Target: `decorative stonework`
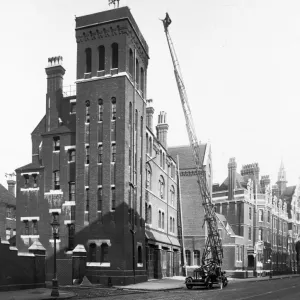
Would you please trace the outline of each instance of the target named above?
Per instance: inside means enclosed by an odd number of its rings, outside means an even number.
[[[196,176],[197,175],[197,171],[195,170],[191,171],[184,171],[180,172],[180,176]]]
[[[45,193],[44,195],[44,199],[48,202],[49,206],[49,209],[59,209],[62,207],[63,199],[63,192],[61,191],[52,191],[52,189],[49,193]]]

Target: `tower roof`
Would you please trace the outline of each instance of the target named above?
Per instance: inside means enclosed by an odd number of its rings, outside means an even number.
[[[284,167],[283,160],[281,160],[281,162],[278,174],[278,182],[287,182],[286,177],[286,172]]]

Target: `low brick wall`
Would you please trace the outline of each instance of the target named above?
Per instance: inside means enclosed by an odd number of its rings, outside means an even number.
[[[42,251],[30,251],[33,253],[29,253],[23,254],[18,252],[17,248],[10,246],[9,242],[0,240],[0,291],[14,290],[23,289],[35,288],[40,287],[45,287],[45,253]]]

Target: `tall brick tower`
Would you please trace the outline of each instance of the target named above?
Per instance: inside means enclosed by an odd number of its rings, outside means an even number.
[[[287,181],[286,178],[286,173],[283,162],[282,160],[281,163],[278,174],[278,179],[276,183],[278,187],[279,191],[279,196],[281,195],[286,188]]]
[[[148,60],[148,47],[128,7],[120,8],[76,18],[77,60],[76,137],[76,244],[86,244],[89,252],[99,256],[100,263],[98,267],[88,267],[88,277],[95,282],[106,282],[107,278],[111,276],[113,284],[127,284],[146,280],[144,213],[143,195],[144,185],[143,171],[145,151],[144,146],[146,111],[146,79]],[[108,252],[109,264],[103,258]]]
[[[228,165],[228,200],[230,200],[234,199],[234,191],[236,187],[236,172],[237,164],[235,160],[235,158],[230,158]]]

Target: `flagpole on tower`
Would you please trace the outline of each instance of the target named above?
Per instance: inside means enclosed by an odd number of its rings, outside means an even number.
[[[120,0],[108,0],[110,6],[112,3],[114,6],[115,9],[116,7],[116,2],[117,4],[117,8],[119,8],[119,4]]]

